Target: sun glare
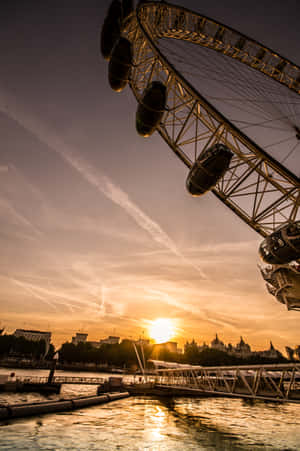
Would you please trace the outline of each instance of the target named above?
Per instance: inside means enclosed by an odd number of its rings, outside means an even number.
[[[164,343],[168,341],[175,336],[175,327],[172,320],[171,319],[163,318],[159,318],[151,322],[149,328],[149,332],[150,338],[154,339],[157,343]]]

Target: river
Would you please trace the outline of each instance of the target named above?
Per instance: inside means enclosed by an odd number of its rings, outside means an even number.
[[[205,398],[199,399],[189,398],[159,399],[144,397],[132,397],[123,400],[66,413],[60,413],[0,423],[0,449],[9,450],[54,450],[145,451],[246,450],[254,451],[263,450],[276,450],[281,451],[300,450],[300,404],[284,404],[223,398]],[[26,393],[0,393],[0,403],[12,403],[45,400],[43,395]],[[66,385],[59,396],[63,398],[80,395],[96,394],[96,387],[90,386]],[[45,370],[24,370],[16,369],[16,375],[29,375],[41,376],[49,373]],[[82,375],[104,377],[112,376],[104,373],[77,373],[58,371],[57,374],[77,376]],[[12,370],[0,368],[0,374],[6,374]],[[52,395],[47,398],[56,399],[58,395]]]

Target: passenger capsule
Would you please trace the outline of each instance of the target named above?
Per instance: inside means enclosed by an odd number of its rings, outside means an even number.
[[[122,1],[123,15],[123,21],[127,17],[133,12],[134,8],[133,0],[124,0]]]
[[[265,262],[274,265],[290,263],[291,261],[300,259],[300,221],[298,221],[293,223],[282,226],[264,239],[260,246],[259,251],[260,256]]]
[[[107,13],[107,17],[111,18],[116,17],[119,19],[122,17],[123,2],[119,0],[113,0],[110,5]]]
[[[225,145],[217,143],[203,152],[199,156],[191,168],[186,181],[187,190],[194,196],[199,196],[205,193],[214,187],[229,167],[231,159],[233,155],[232,153]]]
[[[146,137],[150,136],[154,132],[158,125],[162,117],[165,110],[166,105],[166,101],[167,91],[165,85],[158,81],[154,81],[147,87],[144,94],[140,104],[139,104],[136,115],[136,127],[137,131],[141,136]]]
[[[300,265],[283,265],[277,266],[271,266],[261,269],[261,273],[266,283],[267,288],[270,294],[272,294],[280,303],[285,304],[288,310],[296,310],[300,311]]]
[[[115,46],[112,52],[109,64],[109,82],[112,89],[118,92],[122,91],[125,87],[128,81],[129,75],[132,63],[132,46],[130,42],[125,38],[121,37]]]
[[[118,40],[120,36],[121,31],[122,15],[122,6],[119,0],[114,0],[111,4],[106,17],[103,24],[101,32],[101,36],[100,47],[102,55],[106,60],[109,60],[113,49]]]

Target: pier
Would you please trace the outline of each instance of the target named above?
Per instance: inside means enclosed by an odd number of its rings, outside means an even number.
[[[100,386],[104,385],[105,379],[101,377],[84,377],[52,376],[50,381],[48,376],[37,377],[35,376],[17,376],[13,379],[8,376],[2,376],[0,379],[0,391],[9,392],[31,392],[48,393],[46,394],[55,393],[60,393],[61,387],[64,384],[91,385]]]
[[[51,381],[56,384],[68,384],[91,385],[100,385],[104,383],[106,379],[102,377],[88,377],[66,376],[54,376]],[[15,381],[21,383],[40,384],[44,384],[48,382],[48,376],[37,377],[35,376],[17,376]]]
[[[282,364],[260,365],[220,367],[207,367],[183,365],[178,365],[170,369],[170,363],[166,363],[164,368],[159,367],[164,364],[157,361],[152,361],[156,367],[155,388],[166,393],[169,391],[174,396],[189,392],[195,396],[221,396],[267,400],[269,401],[290,402],[300,403],[300,364]]]
[[[134,395],[173,396],[193,396],[197,397],[216,396],[245,398],[267,400],[272,401],[300,403],[300,363],[284,364],[248,365],[219,367],[206,367],[191,365],[184,365],[170,362],[152,361],[155,368],[151,374],[144,373],[136,383],[135,379],[125,382],[122,377],[100,377],[54,376],[52,380],[52,385],[59,386],[65,384],[94,385],[98,387],[97,393],[112,391],[127,391]],[[14,384],[38,388],[47,386],[48,377],[27,377],[18,376],[15,382],[9,382],[5,385]]]

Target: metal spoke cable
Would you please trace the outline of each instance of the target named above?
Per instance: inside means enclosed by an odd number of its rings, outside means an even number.
[[[242,89],[242,93],[244,94],[248,83],[246,84],[249,78],[249,73],[253,72],[261,78],[265,78],[261,73],[258,73],[253,69],[247,67],[247,73],[245,74],[240,71],[240,77],[234,77],[232,71],[230,74],[230,78],[231,82],[235,92],[239,84]],[[266,77],[266,81],[269,83],[267,87],[269,94],[273,94],[277,95],[281,93],[278,88],[285,88],[282,96],[277,100],[272,101],[272,99],[268,98],[265,93],[260,91],[260,96],[265,95],[265,102],[279,103],[283,106],[286,106],[286,97],[288,90],[285,86],[278,86],[278,83],[273,83],[275,89],[270,89],[270,81]],[[195,70],[199,73],[199,69],[201,70],[208,60],[206,58],[201,60],[201,65],[197,65],[186,62],[187,60],[186,55],[182,57],[182,62],[188,65],[194,66]],[[214,63],[213,69],[210,65],[208,70],[210,81],[212,78],[212,74],[217,72],[219,65]],[[224,84],[224,75],[231,68],[227,64],[226,71],[218,71],[221,76],[219,81],[222,81]],[[253,83],[249,87],[253,95],[253,85],[256,90],[256,87],[261,85],[258,83]],[[189,53],[190,58],[188,59],[195,61],[197,58]],[[235,61],[237,68],[241,67],[242,69],[243,65]],[[244,78],[241,85],[239,83],[239,79],[244,74]],[[227,57],[222,57],[225,62],[230,62],[230,59]],[[262,102],[261,101],[261,97],[258,98],[258,103]],[[212,50],[210,50],[211,53],[217,53]],[[246,68],[243,68],[244,73]],[[188,54],[187,50],[184,52]],[[298,103],[294,101],[293,103]],[[234,83],[231,81],[234,80]],[[175,52],[172,53],[176,54]],[[259,81],[262,82],[262,80]]]
[[[284,158],[281,162],[282,164],[286,162],[289,157],[294,153],[297,147],[298,147],[299,150],[299,144],[300,144],[298,141],[295,145],[290,151]]]
[[[202,63],[200,68],[196,67],[198,79],[199,79],[199,72],[203,73],[203,68],[206,68],[205,77],[201,75],[201,80],[204,79],[208,80],[209,82],[214,81],[218,83],[222,83],[222,85],[227,87],[234,93],[236,93],[237,88],[240,84],[240,90],[245,92],[246,88],[250,93],[251,87],[247,88],[243,83],[238,80],[235,85],[232,82],[232,76],[227,79],[229,80],[224,80],[224,72],[221,68],[217,69],[214,63],[214,71],[212,65],[208,66],[208,62],[207,60]],[[178,65],[180,71],[186,75],[187,71],[179,63]],[[266,118],[266,110],[262,108],[258,108],[263,115],[264,119]],[[184,64],[185,64],[186,57],[184,57],[179,61]],[[174,52],[168,50],[169,52],[177,56],[178,61],[178,55]],[[212,77],[212,73],[215,74],[215,77]],[[191,75],[195,76],[195,73],[191,73]],[[216,78],[216,75],[219,75],[219,78]],[[217,97],[221,100],[222,100],[222,97]],[[211,96],[207,95],[208,99]]]
[[[175,41],[173,46],[172,39],[160,39],[160,45],[171,61],[184,76],[191,80],[193,86],[197,87],[203,80],[206,84],[205,88],[200,85],[199,91],[219,109],[234,123],[245,125],[238,127],[242,130],[248,129],[252,136],[258,128],[276,132],[288,133],[288,137],[280,140],[274,136],[268,135],[269,142],[266,148],[277,146],[281,143],[292,141],[291,131],[293,134],[300,115],[300,96],[261,73],[228,57],[206,48],[185,42]],[[295,146],[293,142],[291,147],[285,149],[285,153],[284,162],[293,154]],[[221,85],[225,92],[215,95],[213,83]],[[233,111],[245,113],[246,117],[237,119]],[[262,114],[261,121],[256,121]],[[226,91],[232,95],[226,96]],[[174,44],[176,50],[173,50]]]
[[[236,95],[237,88],[240,87],[241,95],[245,95],[245,90],[249,92],[253,99],[253,86],[260,85],[255,83],[248,84],[249,74],[243,74],[241,71],[239,77],[232,71],[230,65],[227,65],[226,70],[218,69],[219,65],[214,62],[213,61],[213,65],[208,66],[209,60],[206,58],[201,60],[201,64],[195,65],[196,64],[186,63],[189,65],[194,66],[194,68],[197,72],[198,76],[201,70],[203,75],[203,68],[206,67],[207,69],[205,75],[207,79],[212,80],[218,81],[232,89],[232,90]],[[184,63],[184,65],[187,60],[186,55],[185,55],[179,59],[178,56],[178,52],[171,52],[177,56],[177,61]],[[259,100],[258,104],[261,103],[261,98],[263,95],[266,97],[264,92],[259,92]],[[194,61],[196,59],[194,55],[189,56],[188,60]],[[229,72],[230,74],[228,80],[224,80],[224,74],[227,74]],[[270,98],[265,98],[265,103],[270,102]],[[261,109],[262,113],[266,115],[266,109]],[[212,76],[212,74],[216,74],[220,76],[217,78]],[[274,103],[282,103],[282,100],[275,101]],[[180,66],[181,70],[186,73],[187,71]],[[212,50],[210,50],[211,53],[217,53]],[[231,60],[223,58],[227,62]],[[251,98],[247,98],[247,102],[249,102]],[[237,67],[242,66],[240,63]],[[243,80],[241,75],[245,78]],[[278,86],[276,92],[278,92]]]

